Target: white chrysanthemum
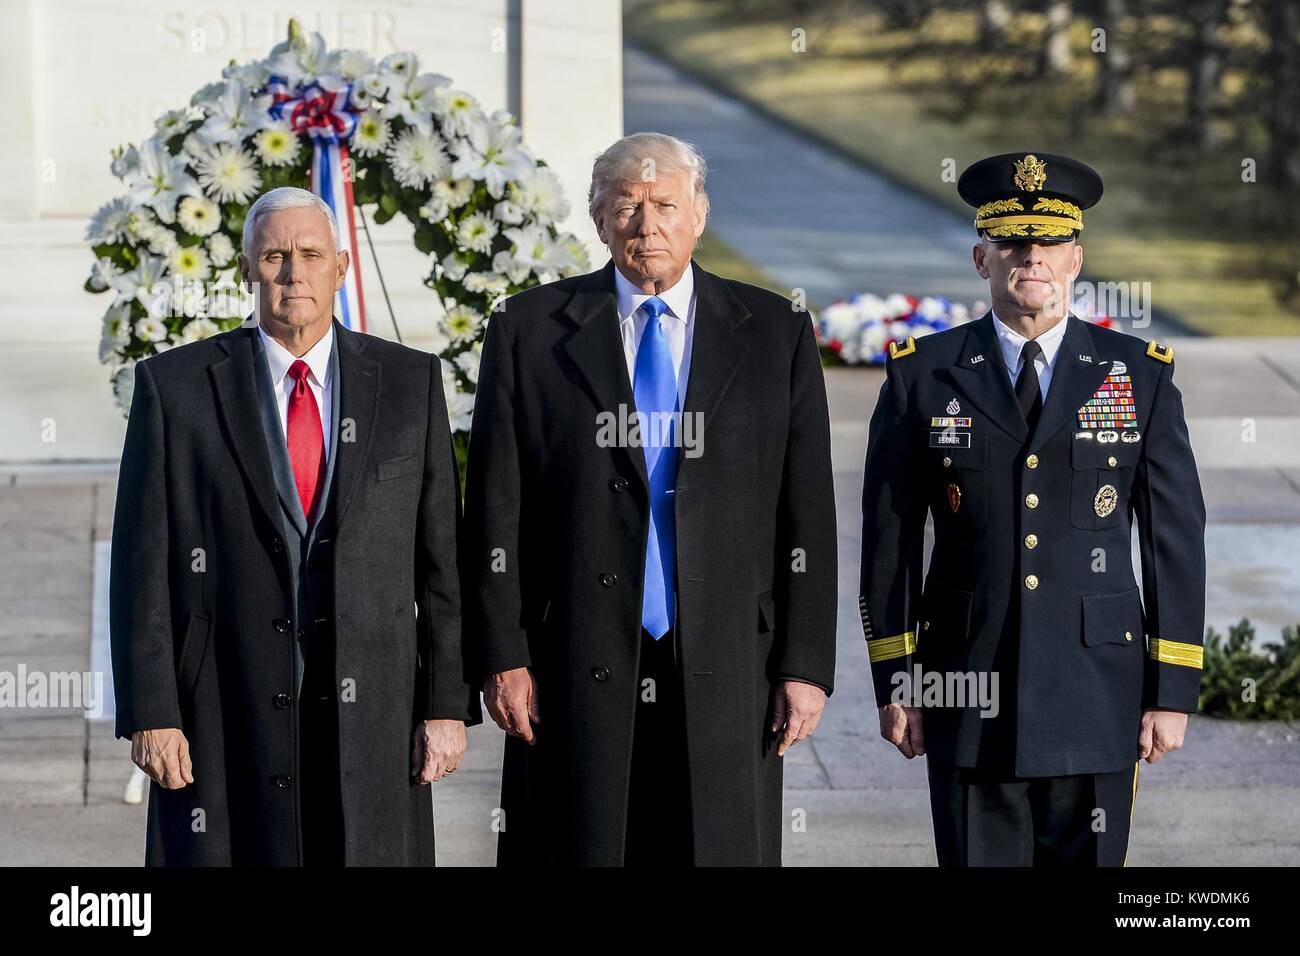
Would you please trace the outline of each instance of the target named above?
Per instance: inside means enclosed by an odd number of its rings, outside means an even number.
[[[134,327],[135,335],[144,342],[156,343],[165,340],[168,333],[166,325],[159,318],[152,316],[146,316],[136,321]]]
[[[492,260],[492,268],[494,272],[507,276],[511,282],[517,285],[523,282],[533,268],[527,260],[517,259],[510,251],[504,250],[496,253]]]
[[[196,162],[200,182],[207,193],[221,202],[248,202],[257,192],[262,184],[252,157],[248,153],[238,147],[222,143]]]
[[[508,288],[509,283],[507,277],[493,272],[474,272],[466,275],[463,280],[463,285],[466,291],[476,294],[486,293],[494,296],[504,293]]]
[[[466,178],[460,179],[441,179],[433,185],[433,194],[436,198],[446,202],[451,209],[457,209],[469,202],[473,194],[474,188],[474,182]]]
[[[181,331],[180,339],[181,343],[188,343],[208,338],[219,333],[221,328],[209,318],[200,317],[192,320],[184,325]]]
[[[477,100],[467,92],[459,90],[441,90],[435,101],[435,110],[441,118],[444,133],[449,136],[464,137],[468,135],[470,127],[480,109]]]
[[[382,78],[386,85],[397,83],[404,86],[418,71],[418,59],[414,53],[408,52],[395,52],[383,58],[378,67],[377,72]]]
[[[130,205],[125,197],[118,197],[100,207],[92,217],[86,232],[85,239],[92,244],[111,243],[119,242],[125,237],[128,223],[131,213]]]
[[[473,394],[459,391],[445,391],[448,411],[450,431],[455,432],[468,432],[471,427],[475,399]]]
[[[350,147],[352,153],[359,156],[369,156],[378,155],[390,144],[392,130],[380,111],[368,110],[358,116]]]
[[[108,257],[101,257],[92,265],[91,274],[88,280],[90,287],[96,291],[103,291],[109,288],[116,277],[123,271]]]
[[[198,161],[209,154],[211,150],[210,146],[199,138],[196,133],[191,132],[182,141],[180,154],[189,165],[197,167]]]
[[[213,265],[220,268],[229,264],[235,256],[235,250],[232,240],[224,233],[218,232],[209,237],[206,244],[210,259]]]
[[[210,264],[207,254],[202,245],[196,245],[185,247],[180,247],[173,251],[169,259],[169,265],[173,274],[185,280],[195,280],[202,281],[207,279],[210,273]]]
[[[491,251],[492,242],[498,232],[498,226],[487,214],[479,212],[466,217],[457,225],[457,240],[461,248],[485,254]]]
[[[132,329],[129,303],[111,306],[104,315],[99,353],[100,363],[105,362],[114,354],[125,348],[130,342]]]
[[[258,132],[254,139],[257,155],[263,163],[273,166],[283,166],[297,161],[300,151],[300,140],[284,122],[278,121]]]
[[[510,185],[508,193],[509,198],[544,226],[566,219],[571,208],[563,193],[563,187],[557,174],[548,167],[538,166],[521,173],[517,181]]]
[[[447,311],[443,324],[443,329],[453,342],[468,342],[475,339],[483,323],[483,316],[470,306],[462,305],[455,305]]]
[[[165,271],[165,262],[159,257],[146,255],[141,257],[135,268],[130,272],[125,272],[115,277],[111,284],[117,295],[116,304],[135,300],[148,307],[153,287]]]
[[[445,257],[442,261],[441,265],[445,276],[449,281],[458,282],[465,276],[468,266],[459,258],[458,254],[453,252]]]
[[[133,395],[134,373],[135,360],[129,360],[113,374],[112,383],[115,400],[119,408],[125,413],[129,412]]]
[[[473,346],[457,355],[454,361],[457,367],[471,383],[477,384],[481,355],[481,342],[476,341]]]
[[[420,207],[418,213],[421,217],[432,223],[440,223],[448,217],[450,212],[448,205],[442,201],[436,199]]]
[[[179,245],[178,238],[171,228],[161,224],[154,224],[142,232],[142,237],[147,243],[150,252],[163,256],[169,256]]]
[[[518,225],[522,223],[524,218],[524,210],[519,206],[508,200],[502,200],[496,204],[493,210],[494,217],[503,223],[509,225]]]
[[[177,222],[187,233],[197,236],[207,236],[217,231],[221,221],[220,207],[213,201],[205,197],[185,197],[177,208]]]
[[[167,111],[160,115],[155,122],[155,131],[159,136],[164,141],[187,128],[194,117],[190,108],[179,109]]]
[[[419,188],[434,180],[445,176],[450,165],[440,137],[433,133],[426,134],[416,129],[408,129],[388,149],[387,156],[395,177],[402,185],[413,188]]]

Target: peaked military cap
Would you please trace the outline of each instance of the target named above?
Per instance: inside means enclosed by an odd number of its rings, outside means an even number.
[[[1083,211],[1095,205],[1102,195],[1103,188],[1100,176],[1087,165],[1067,157],[1044,153],[1009,153],[983,159],[969,166],[958,179],[958,191],[964,201],[977,209],[974,226],[982,236],[993,241],[1019,241],[1030,239],[1051,242],[1075,240],[1083,227]]]

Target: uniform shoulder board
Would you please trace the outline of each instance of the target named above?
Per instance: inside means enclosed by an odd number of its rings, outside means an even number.
[[[904,346],[900,347],[897,341],[891,341],[889,345],[889,350],[891,359],[897,359],[911,354],[916,351],[915,337],[909,336]]]
[[[1167,364],[1172,363],[1174,352],[1172,346],[1162,346],[1153,340],[1148,343],[1146,351],[1146,355],[1152,358]]]

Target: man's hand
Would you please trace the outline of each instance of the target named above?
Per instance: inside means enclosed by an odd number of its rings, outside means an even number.
[[[188,742],[181,730],[173,728],[165,728],[132,732],[132,762],[155,782],[167,789],[179,789],[194,782]]]
[[[526,743],[533,744],[537,741],[532,724],[540,724],[540,711],[538,705],[538,692],[536,680],[528,668],[522,667],[490,675],[484,682],[484,698],[489,714],[497,725],[509,735],[521,737]]]
[[[820,719],[826,700],[826,694],[820,687],[800,681],[784,680],[774,693],[774,713],[771,731],[777,733],[784,730],[777,750],[778,756],[783,756],[796,743],[812,735]]]
[[[1186,713],[1175,711],[1150,709],[1143,712],[1139,736],[1139,757],[1152,764],[1156,762],[1166,754],[1182,747],[1188,718]]]
[[[926,754],[922,722],[921,708],[908,707],[895,703],[891,703],[879,709],[880,731],[882,738],[895,745],[903,755],[909,759]]]
[[[459,766],[467,747],[465,728],[463,721],[452,719],[433,719],[420,722],[415,728],[412,738],[412,777],[418,777],[420,784],[431,783],[451,773]]]

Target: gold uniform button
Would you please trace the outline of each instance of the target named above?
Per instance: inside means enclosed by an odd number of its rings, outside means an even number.
[[[1033,509],[1037,507],[1040,499],[1035,493],[1029,493],[1025,499],[1025,503],[1028,508]]]
[[[1034,469],[1038,466],[1039,462],[1038,456],[1034,454],[1030,454],[1026,459],[1025,465],[1029,468]]]
[[[1125,635],[1126,641],[1132,641],[1133,639],[1132,633],[1126,630]]]
[[[930,627],[930,623],[928,620],[922,622],[922,629],[927,631]]]
[[[943,467],[947,468],[952,466],[952,459],[946,456],[942,459]]]
[[[1027,589],[1032,590],[1036,589],[1039,584],[1039,580],[1037,576],[1033,574],[1028,574],[1025,579],[1025,585]]]
[[[1113,468],[1117,465],[1117,458],[1111,455],[1108,459],[1108,465]]]
[[[1038,543],[1038,538],[1035,534],[1031,533],[1025,536],[1024,543],[1028,549],[1032,549],[1036,547]]]

